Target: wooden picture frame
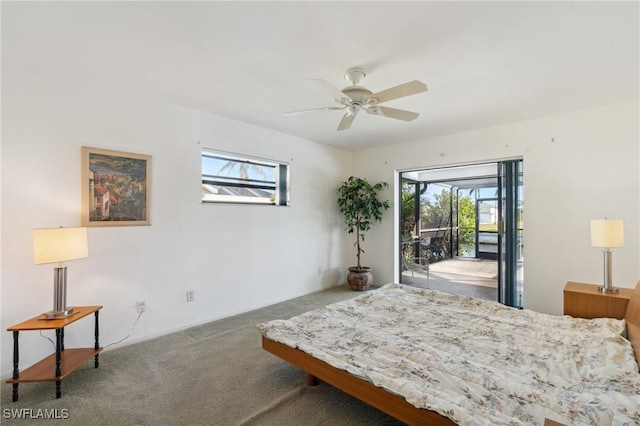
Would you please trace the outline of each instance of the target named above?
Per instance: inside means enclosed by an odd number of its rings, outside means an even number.
[[[114,226],[133,226],[150,225],[150,214],[151,156],[87,147],[82,147],[82,166],[81,170],[82,188],[82,226],[91,227]]]

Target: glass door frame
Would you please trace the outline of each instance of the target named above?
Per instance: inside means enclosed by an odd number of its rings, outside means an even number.
[[[518,277],[518,253],[520,249],[519,238],[519,232],[524,230],[519,228],[519,221],[518,214],[523,202],[520,196],[523,191],[523,159],[504,161],[498,163],[498,182],[500,191],[499,202],[499,230],[498,234],[499,254],[498,274],[499,302],[509,306],[522,308],[522,290]]]

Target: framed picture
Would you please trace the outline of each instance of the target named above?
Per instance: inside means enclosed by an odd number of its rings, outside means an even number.
[[[129,226],[150,225],[150,178],[151,156],[86,147],[82,147],[82,226]]]

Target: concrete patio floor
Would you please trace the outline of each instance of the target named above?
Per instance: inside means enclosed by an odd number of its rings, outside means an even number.
[[[497,301],[498,297],[497,279],[498,267],[497,261],[471,258],[455,258],[445,260],[429,265],[429,272],[423,267],[418,268],[414,265],[411,270],[407,270],[402,273],[402,283],[421,288],[427,288],[453,294],[460,294],[487,300]]]

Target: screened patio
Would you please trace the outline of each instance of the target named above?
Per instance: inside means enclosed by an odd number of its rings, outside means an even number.
[[[435,289],[451,293],[467,295],[489,300],[500,300],[499,282],[501,273],[500,244],[507,243],[499,232],[502,225],[500,218],[504,216],[504,193],[501,189],[501,180],[498,175],[499,163],[481,165],[401,173],[400,251],[401,282],[418,287]],[[522,266],[524,258],[524,247],[522,237],[522,196],[516,197],[514,205],[519,206],[513,216],[517,224],[513,239],[514,273],[520,285],[519,299],[513,305],[521,305]]]

